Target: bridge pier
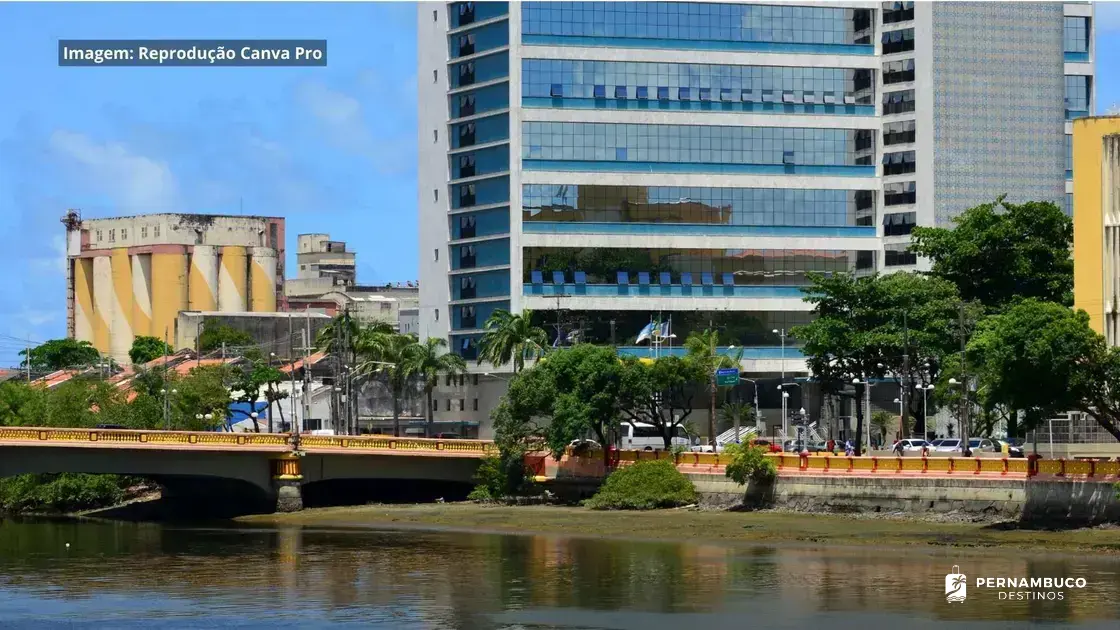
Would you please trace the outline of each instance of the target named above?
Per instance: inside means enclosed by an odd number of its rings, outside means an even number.
[[[301,511],[303,507],[301,487],[303,478],[300,466],[300,457],[294,453],[286,453],[281,456],[270,460],[272,491],[275,497],[275,511],[283,513]]]

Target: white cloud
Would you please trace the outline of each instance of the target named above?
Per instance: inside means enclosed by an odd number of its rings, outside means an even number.
[[[297,86],[297,98],[300,103],[316,120],[330,143],[340,148],[357,154],[371,156],[373,147],[372,136],[363,118],[363,109],[359,100],[351,95],[332,89],[321,83],[313,81],[306,81]]]
[[[100,144],[83,134],[65,130],[56,130],[49,137],[49,146],[53,153],[65,160],[88,185],[113,199],[122,211],[137,212],[173,211],[177,208],[178,193],[176,181],[167,163],[133,153],[123,144],[111,142]]]

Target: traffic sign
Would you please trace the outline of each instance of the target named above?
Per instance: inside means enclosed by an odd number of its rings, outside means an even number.
[[[720,386],[734,386],[738,384],[740,379],[738,368],[720,368],[716,370],[716,384]]]

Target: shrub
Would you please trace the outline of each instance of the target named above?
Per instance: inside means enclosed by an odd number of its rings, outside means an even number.
[[[104,475],[66,473],[62,474],[28,474],[0,479],[0,511],[17,512],[52,512],[63,513],[109,506],[121,502],[125,496],[123,486],[128,479],[113,475]]]
[[[524,463],[524,454],[517,450],[495,456],[484,458],[477,469],[473,478],[476,485],[468,496],[468,500],[483,501],[495,501],[520,493],[527,484],[527,475]]]
[[[697,493],[691,481],[668,460],[639,462],[616,470],[608,476],[603,485],[593,497],[585,502],[585,506],[595,509],[614,509],[641,510],[673,507],[695,503],[697,499]]]
[[[731,460],[726,467],[725,473],[727,477],[740,484],[744,485],[750,481],[764,482],[773,479],[777,473],[776,467],[773,461],[765,455],[766,449],[760,446],[745,444],[729,444],[724,448],[723,455],[730,456]]]

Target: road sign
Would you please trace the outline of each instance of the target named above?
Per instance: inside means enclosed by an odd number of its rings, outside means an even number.
[[[720,386],[734,386],[738,384],[740,379],[738,368],[720,368],[716,370],[716,384]]]

